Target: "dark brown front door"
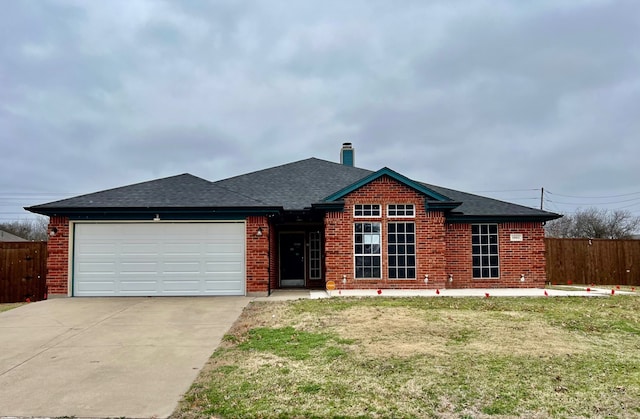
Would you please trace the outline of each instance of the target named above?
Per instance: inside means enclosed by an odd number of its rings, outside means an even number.
[[[280,285],[282,288],[291,287],[305,287],[305,234],[301,232],[284,232],[280,234],[280,243],[279,247],[280,253]]]

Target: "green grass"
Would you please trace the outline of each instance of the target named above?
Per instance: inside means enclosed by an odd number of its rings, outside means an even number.
[[[420,418],[425,417],[640,417],[640,297],[615,296],[600,298],[382,298],[307,300],[279,303],[251,303],[184,398],[173,417],[283,418],[376,417]]]
[[[334,358],[338,354],[343,354],[344,352],[338,348],[329,345],[330,341],[340,342],[343,340],[326,333],[313,333],[297,330],[290,326],[283,328],[257,328],[249,331],[247,339],[238,345],[238,348],[248,351],[261,351],[296,360],[304,360],[308,359],[313,355],[317,359],[325,355],[329,355],[329,358]]]
[[[25,304],[26,303],[2,303],[4,304],[0,304],[0,312],[2,312],[10,310],[18,307]]]

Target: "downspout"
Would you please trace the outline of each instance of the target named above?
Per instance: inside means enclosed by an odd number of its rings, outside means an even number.
[[[268,229],[269,231],[267,236],[268,244],[268,249],[267,253],[268,259],[268,296],[272,295],[271,294],[271,256],[270,258],[271,250],[271,226],[270,224]]]
[[[268,296],[272,295],[271,294],[271,239],[271,231],[273,223],[271,221],[271,215],[270,215],[266,217],[268,221],[267,228],[267,234],[268,248],[267,252],[268,260]]]

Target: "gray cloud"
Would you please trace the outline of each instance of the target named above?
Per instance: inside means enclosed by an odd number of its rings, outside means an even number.
[[[536,205],[534,188],[543,186],[559,194],[601,196],[639,192],[638,146],[640,98],[640,5],[634,1],[476,1],[404,2],[400,5],[384,1],[329,2],[188,1],[42,1],[6,2],[0,20],[0,149],[3,160],[0,188],[0,220],[21,217],[19,207],[37,202],[16,202],[16,193],[46,193],[87,192],[187,172],[213,180],[313,156],[336,161],[342,141],[355,143],[357,165],[372,169],[388,166],[418,180],[464,190],[525,190],[495,195],[527,205]],[[575,207],[556,200],[554,210],[571,212]],[[640,201],[629,209],[640,215]]]

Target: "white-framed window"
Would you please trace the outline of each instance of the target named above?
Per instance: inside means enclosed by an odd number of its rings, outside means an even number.
[[[387,209],[387,217],[415,217],[415,209],[414,204],[388,204]]]
[[[416,257],[415,234],[415,224],[412,222],[391,222],[387,224],[388,272],[389,279],[416,279]]]
[[[321,279],[322,275],[321,258],[321,236],[320,232],[309,232],[309,278],[313,280],[316,279]]]
[[[381,278],[381,223],[373,222],[358,222],[354,224],[354,245],[355,267],[355,278]]]
[[[381,217],[381,206],[378,204],[354,204],[354,217],[360,217],[364,218],[367,217],[372,218],[377,217]]]
[[[490,278],[499,278],[499,259],[498,224],[472,224],[472,262],[473,278],[479,279]]]

